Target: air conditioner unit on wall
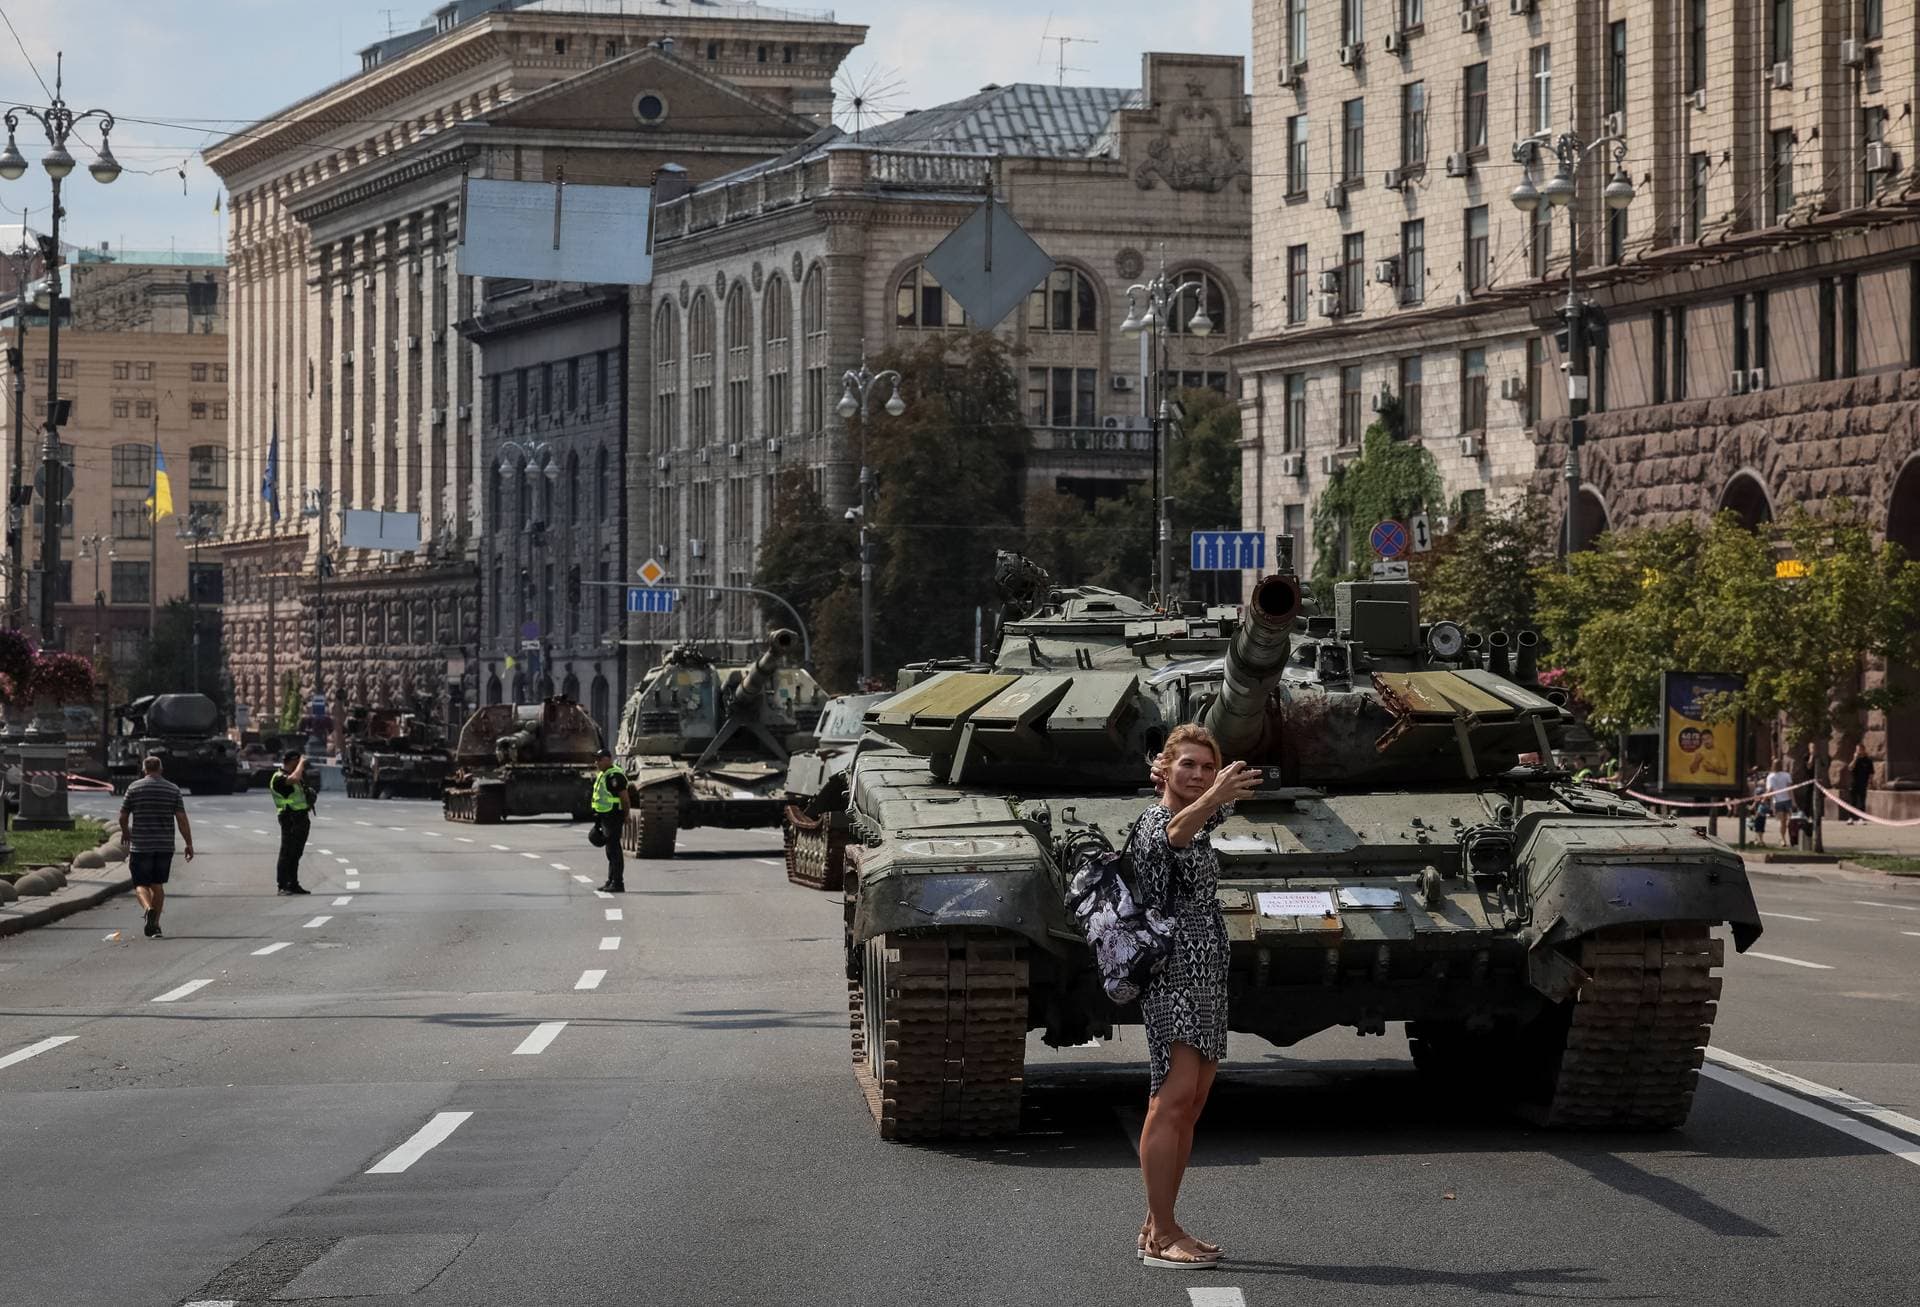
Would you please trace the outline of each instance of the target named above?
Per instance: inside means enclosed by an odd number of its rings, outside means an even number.
[[[1896,171],[1896,159],[1895,152],[1883,142],[1871,141],[1866,144],[1864,154],[1864,169],[1869,173],[1883,173]]]
[[[1339,62],[1343,67],[1356,68],[1361,64],[1363,56],[1363,47],[1356,43],[1339,46],[1338,54]]]
[[[779,437],[769,438],[766,442],[766,451],[770,454],[780,454],[782,447],[782,442]]]
[[[1445,168],[1447,175],[1454,178],[1465,178],[1470,176],[1472,172],[1472,163],[1470,158],[1465,152],[1456,152],[1448,155],[1446,159]]]
[[[1763,368],[1750,369],[1747,375],[1746,389],[1750,393],[1766,389],[1768,385],[1767,371]]]
[[[728,450],[729,457],[736,460],[743,457],[743,445],[739,443],[729,443]]]
[[[1325,269],[1319,275],[1319,290],[1323,293],[1337,293],[1341,287],[1341,273],[1335,269]]]
[[[1305,460],[1303,455],[1299,453],[1286,453],[1280,455],[1278,461],[1278,475],[1287,478],[1297,478],[1303,476],[1305,472]]]
[[[1336,318],[1341,316],[1343,309],[1340,296],[1336,293],[1323,293],[1318,298],[1318,311],[1321,317]]]
[[[1839,48],[1839,63],[1845,67],[1863,67],[1867,61],[1867,47],[1864,41],[1856,38],[1842,39]]]
[[[1333,475],[1340,467],[1340,460],[1337,454],[1333,452],[1325,452],[1320,455],[1319,462],[1319,469],[1322,475],[1329,476]]]
[[[1293,64],[1283,64],[1279,72],[1278,84],[1283,87],[1297,87],[1301,83],[1302,66]]]
[[[1371,402],[1371,410],[1375,413],[1381,413],[1386,411],[1393,398],[1392,391],[1383,389],[1374,393]]]
[[[1789,89],[1792,85],[1792,66],[1790,62],[1783,61],[1772,64],[1770,71],[1770,79],[1773,89]]]
[[[707,464],[710,460],[710,450],[704,446],[696,450],[695,457],[697,462],[701,464]]]
[[[350,349],[341,351],[341,361],[344,366],[352,366],[354,362],[354,351]]]
[[[1402,54],[1407,48],[1406,35],[1400,31],[1392,31],[1386,34],[1383,44],[1386,53],[1394,55]]]
[[[1487,28],[1489,19],[1488,11],[1484,6],[1477,4],[1467,4],[1460,12],[1460,31],[1465,34],[1475,34],[1483,31]]]
[[[1330,210],[1343,210],[1346,206],[1346,188],[1344,183],[1336,183],[1325,192],[1323,202],[1325,207]]]
[[[1385,189],[1396,191],[1403,191],[1407,183],[1405,175],[1400,168],[1386,170],[1383,176],[1383,185]]]
[[[670,468],[670,459],[666,456],[660,456],[656,458],[656,470],[660,472],[667,472]]]
[[[1624,111],[1617,111],[1603,117],[1602,128],[1604,135],[1620,135],[1625,131]]]
[[[690,538],[688,542],[690,558],[699,559],[704,556],[704,541],[698,538]]]
[[[1133,392],[1136,388],[1136,378],[1127,374],[1116,374],[1111,377],[1111,390],[1117,393],[1126,393]]]
[[[1535,9],[1535,0],[1508,0],[1509,14],[1515,16],[1531,16]]]
[[[1516,402],[1524,399],[1526,391],[1525,383],[1520,377],[1514,376],[1501,377],[1498,393],[1501,399]]]
[[[1690,106],[1696,110],[1704,110],[1706,106],[1706,93],[1704,88],[1700,88],[1685,94]]]
[[[1376,261],[1373,273],[1374,281],[1379,284],[1390,285],[1396,285],[1399,278],[1399,267],[1397,257],[1388,257]]]
[[[1730,395],[1740,395],[1746,392],[1747,373],[1743,370],[1733,370],[1729,376],[1728,391]]]
[[[1485,457],[1485,444],[1484,435],[1477,433],[1463,434],[1459,439],[1460,453],[1463,458],[1478,459]]]

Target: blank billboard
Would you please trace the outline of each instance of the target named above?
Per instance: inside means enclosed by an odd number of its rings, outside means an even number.
[[[628,285],[648,284],[651,279],[650,227],[651,189],[475,179],[466,183],[458,268],[462,275],[535,280]]]

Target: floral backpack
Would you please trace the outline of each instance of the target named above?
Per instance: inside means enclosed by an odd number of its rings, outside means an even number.
[[[1065,899],[1068,911],[1078,923],[1092,948],[1107,997],[1120,1004],[1135,1002],[1153,976],[1163,967],[1173,948],[1173,925],[1157,906],[1141,903],[1129,848],[1114,851],[1100,835],[1088,833],[1068,842],[1067,861],[1072,870]]]

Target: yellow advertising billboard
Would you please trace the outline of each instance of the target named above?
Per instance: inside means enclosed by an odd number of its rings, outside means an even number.
[[[1663,791],[1706,791],[1739,792],[1743,787],[1740,751],[1741,724],[1738,717],[1713,722],[1707,706],[1714,696],[1739,692],[1744,686],[1743,678],[1731,674],[1667,672],[1661,677],[1662,721],[1661,725],[1660,786]]]

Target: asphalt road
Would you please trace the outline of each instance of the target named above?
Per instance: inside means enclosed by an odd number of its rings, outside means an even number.
[[[1136,1031],[1100,1048],[1030,1052],[1026,1132],[991,1147],[908,1148],[878,1142],[849,1072],[837,903],[784,882],[775,833],[691,832],[675,862],[629,863],[627,896],[597,897],[603,866],[579,828],[555,822],[476,828],[443,823],[434,804],[327,799],[306,862],[307,898],[272,895],[274,824],[260,795],[189,800],[202,857],[177,868],[162,941],[144,940],[131,896],[0,944],[0,1302],[46,1306],[335,1301],[432,1307],[538,1304],[1142,1304],[1184,1307],[1508,1301],[1873,1304],[1909,1301],[1919,1277],[1920,1137],[1875,1107],[1920,1117],[1920,892],[1761,879],[1766,957],[1730,958],[1715,1048],[1740,1062],[1712,1066],[1687,1128],[1664,1136],[1554,1136],[1434,1092],[1413,1074],[1402,1039],[1329,1034],[1284,1052],[1237,1035],[1195,1154],[1182,1216],[1240,1259],[1202,1274],[1141,1270],[1129,1255],[1141,1204],[1130,1137],[1144,1102],[1144,1043]],[[1820,1087],[1777,1087],[1782,1072],[1871,1101],[1820,1100]]]

